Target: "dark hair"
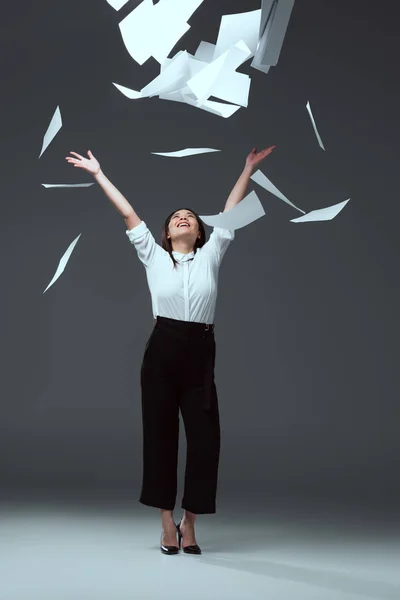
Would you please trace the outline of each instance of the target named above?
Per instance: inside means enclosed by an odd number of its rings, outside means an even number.
[[[163,226],[161,241],[161,246],[169,253],[172,260],[174,264],[174,269],[177,263],[178,264],[172,253],[173,249],[171,239],[167,239],[168,230],[170,222],[174,214],[179,210],[187,210],[193,213],[197,221],[199,228],[200,238],[197,238],[195,243],[194,250],[196,254],[197,248],[201,247],[205,244],[206,240],[206,235],[204,225],[202,221],[196,212],[189,208],[182,208],[173,211],[166,219]]]

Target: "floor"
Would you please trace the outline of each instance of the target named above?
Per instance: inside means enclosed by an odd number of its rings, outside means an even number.
[[[0,502],[0,600],[205,600],[258,600],[266,598],[273,600],[400,600],[400,532],[397,524],[388,518],[322,509],[288,509],[281,506],[252,508],[229,504],[219,509],[216,515],[199,516],[197,522],[197,540],[203,551],[202,556],[164,556],[159,549],[160,525],[157,510],[137,504],[134,508],[118,503],[108,503],[94,507],[89,503]],[[179,509],[175,515],[177,521],[180,515]]]

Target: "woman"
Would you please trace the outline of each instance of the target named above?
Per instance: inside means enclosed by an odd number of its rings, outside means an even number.
[[[206,243],[204,225],[196,212],[187,208],[176,210],[168,216],[164,224],[161,246],[157,244],[147,227],[126,199],[104,175],[96,158],[88,151],[88,159],[72,151],[66,160],[71,164],[92,174],[111,202],[124,218],[127,228],[126,233],[145,268],[152,301],[153,315],[156,321],[145,349],[141,369],[142,414],[143,424],[143,476],[140,502],[160,509],[162,525],[160,548],[164,554],[176,554],[181,547],[187,554],[200,554],[201,550],[196,542],[194,524],[197,514],[216,513],[215,507],[220,446],[220,430],[217,394],[214,379],[215,354],[214,321],[219,266],[229,244],[234,237],[234,231],[215,227]],[[173,518],[177,488],[177,472],[179,421],[179,409],[184,422],[187,444],[184,496],[182,500],[183,516],[179,524],[175,525]],[[260,152],[254,148],[247,158],[244,169],[226,202],[224,212],[228,211],[243,199],[252,173],[262,160],[273,151],[273,146]]]

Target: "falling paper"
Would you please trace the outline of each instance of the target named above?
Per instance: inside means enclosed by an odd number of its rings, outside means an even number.
[[[204,0],[161,0],[154,6],[153,17],[150,33],[151,54],[161,65],[176,44],[190,28],[187,21],[197,9]]]
[[[184,21],[188,21],[193,14],[199,7],[203,2],[205,0],[159,0],[158,5],[162,6],[163,10],[167,13],[173,13],[174,17]]]
[[[277,4],[277,0],[262,0],[262,12],[259,36],[259,42],[251,66],[267,74],[271,66],[261,62],[266,60],[265,51],[267,44],[269,38],[268,38],[275,13]]]
[[[227,104],[209,100],[197,107],[200,109],[225,118],[229,118],[236,112],[241,108],[233,104]],[[186,99],[187,102],[187,96]]]
[[[274,66],[277,64],[290,18],[294,3],[294,0],[274,0],[273,4],[270,0],[263,0],[262,9],[260,39],[252,66],[253,67],[262,71],[268,72],[269,66]]]
[[[212,101],[209,100],[200,105],[197,103],[197,99],[193,94],[183,93],[183,90],[182,90],[168,94],[160,94],[160,99],[168,100],[185,103],[189,105],[224,118],[229,118],[240,109],[240,106]]]
[[[314,130],[316,136],[319,144],[322,149],[325,150],[325,149],[320,136],[317,128],[315,122],[311,109],[310,104],[311,103],[307,102],[306,107],[310,117]]]
[[[276,0],[276,7],[273,14],[273,18],[268,35],[268,38],[266,46],[264,50],[264,56],[261,63],[275,66],[277,64],[292,11],[294,4],[294,0]]]
[[[127,0],[107,0],[107,1],[114,9],[118,11],[121,8],[129,1]]]
[[[141,65],[150,58],[151,52],[149,45],[150,38],[149,33],[149,29],[154,13],[154,8],[152,0],[144,0],[130,13],[121,21],[119,25],[122,37],[126,48],[133,59]]]
[[[62,126],[62,119],[60,110],[58,105],[53,116],[46,132],[43,139],[42,149],[39,158],[41,157],[44,152],[56,135]]]
[[[187,21],[204,0],[161,0],[154,6],[152,0],[143,0],[120,24],[120,30],[125,45],[130,55],[141,65],[152,55],[161,65],[175,45],[190,28]]]
[[[113,82],[113,85],[123,93],[127,98],[132,99],[137,99],[142,97],[142,95],[140,91],[133,90],[119,84]]]
[[[156,96],[163,100],[183,103],[225,118],[231,117],[242,106],[248,106],[251,79],[247,74],[235,72],[253,53],[246,43],[247,40],[254,47],[254,40],[249,34],[249,22],[255,27],[256,36],[261,14],[261,10],[246,14],[243,31],[244,40],[240,38],[240,20],[236,19],[232,35],[235,42],[216,58],[217,45],[201,42],[194,56],[185,51],[180,51],[171,59],[163,57],[162,62],[157,50],[160,39],[153,40],[155,28],[161,26],[163,33],[170,19],[188,19],[200,4],[201,0],[161,0],[153,7],[145,0],[121,23],[121,30],[124,34],[128,49],[131,42],[135,48],[131,53],[137,61],[153,56],[161,62],[159,75],[139,91],[125,87],[117,83],[112,84],[129,99],[135,99]],[[143,30],[147,23],[147,40],[136,52]],[[210,101],[210,96],[225,102]],[[140,31],[136,37],[132,34],[138,27]],[[219,49],[226,39],[222,36]]]
[[[204,69],[207,63],[197,59],[190,55],[188,55],[189,73],[189,78],[193,77],[203,69]],[[188,89],[190,93],[190,88],[188,88]]]
[[[187,84],[197,98],[200,104],[207,100],[210,96],[215,95],[215,89],[217,85],[223,87],[225,82],[235,71],[251,54],[249,48],[245,45],[243,41],[240,41],[230,48],[188,81]],[[244,85],[241,79],[240,82],[236,82],[236,86]],[[232,102],[232,99],[228,97],[227,100]],[[244,78],[249,78],[245,74]]]
[[[244,227],[266,214],[261,203],[260,202],[256,193],[253,191],[240,202],[228,211],[217,215],[201,216],[200,217],[204,223],[210,226],[231,230],[235,230]]]
[[[204,0],[160,0],[154,7],[152,21],[149,28],[149,41],[151,54],[161,65],[175,45],[190,28],[187,21],[197,9]]]
[[[304,214],[306,212],[296,206],[278,190],[272,182],[258,169],[251,177],[252,180],[265,189],[296,209]]]
[[[216,46],[208,42],[201,41],[195,53],[194,57],[198,60],[208,63],[213,60]]]
[[[225,118],[231,117],[234,113],[240,109],[240,106],[212,101],[209,100],[200,105],[197,101],[196,97],[193,94],[185,93],[181,89],[180,91],[164,95],[160,93],[160,99],[170,100],[185,103],[200,109]]]
[[[84,188],[89,187],[94,185],[94,182],[90,183],[70,184],[43,184],[42,182],[42,186],[46,188]]]
[[[173,58],[167,68],[161,72],[158,76],[142,89],[141,93],[143,97],[148,96],[152,96],[170,92],[177,90],[185,84],[186,79],[189,75],[188,57],[188,53],[184,51]]]
[[[45,293],[50,286],[58,279],[63,272],[70,257],[75,246],[79,239],[81,235],[81,234],[78,235],[76,239],[72,242],[65,253],[61,259],[57,268],[56,272],[51,281],[43,293]]]
[[[212,96],[240,106],[247,107],[248,103],[251,81],[250,77],[248,75],[232,71],[234,72],[228,72],[218,79],[217,80],[212,88]]]
[[[251,83],[249,75],[236,72],[239,67],[254,55],[252,66],[265,72],[277,62],[292,9],[294,0],[262,0],[262,9],[241,13],[222,16],[216,45],[203,41],[199,45],[194,56],[186,52],[178,52],[172,60],[168,58],[169,52],[190,27],[187,22],[204,0],[160,0],[155,4],[150,0],[143,0],[120,24],[121,33],[128,52],[140,65],[152,56],[160,63],[160,74],[140,91],[113,83],[127,98],[134,99],[157,96],[161,99],[184,103],[224,118],[232,116],[242,106],[247,108]],[[210,101],[211,96],[224,102]],[[112,0],[118,4],[121,0]],[[185,54],[184,60],[180,55]]]
[[[224,15],[221,20],[220,27],[214,57],[215,59],[235,45],[238,41],[243,40],[250,50],[250,56],[254,55],[257,48],[259,37],[261,14],[261,10],[259,9],[254,11],[236,14]]]
[[[338,213],[343,209],[345,205],[349,202],[350,198],[345,201],[332,206],[321,209],[311,211],[311,212],[304,215],[304,216],[293,219],[290,221],[296,223],[301,222],[324,221],[330,220],[337,216]]]
[[[112,84],[118,89],[127,97],[131,99],[135,99],[153,96],[156,95],[170,93],[178,90],[183,85],[189,73],[188,60],[188,56],[187,52],[182,52],[172,59],[166,68],[162,70],[158,76],[154,79],[140,91],[133,90],[120,85],[116,83]]]
[[[170,157],[174,157],[178,158],[200,154],[214,152],[218,152],[221,150],[209,148],[187,148],[178,151],[168,152],[152,152],[151,154]]]
[[[168,26],[168,19],[166,19],[167,23],[163,22],[160,28],[162,34],[155,38],[157,40],[157,44],[153,44],[152,55],[161,65],[173,48],[180,39],[191,27],[185,22],[178,22],[173,19],[169,19],[170,24]],[[159,4],[155,5],[159,7]]]
[[[278,0],[261,0],[261,17],[259,35],[260,39],[263,34],[272,15],[272,12]]]

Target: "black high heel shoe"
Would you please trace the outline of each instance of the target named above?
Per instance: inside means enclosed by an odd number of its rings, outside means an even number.
[[[160,548],[160,549],[163,554],[170,555],[174,555],[179,553],[180,545],[179,547],[173,546],[167,546],[162,544],[162,535],[161,533]]]
[[[190,545],[182,548],[184,553],[191,554],[198,554],[196,555],[202,554],[202,552],[200,548],[197,544],[193,545]],[[181,549],[182,541],[183,536],[180,530],[180,527],[182,519],[181,519],[178,525],[176,525],[177,531],[178,533],[179,549]]]

